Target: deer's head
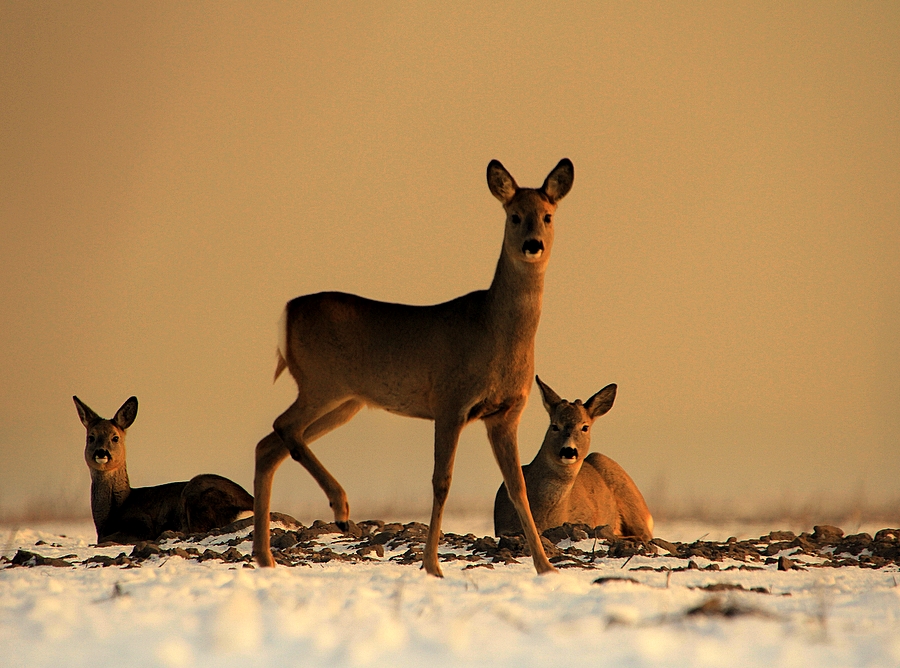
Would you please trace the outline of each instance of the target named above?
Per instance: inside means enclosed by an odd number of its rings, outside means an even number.
[[[103,419],[74,395],[74,399],[80,420],[86,429],[85,461],[91,470],[105,473],[114,471],[125,466],[126,459],[125,440],[125,433],[137,416],[138,402],[135,396],[130,398],[119,408],[112,420]]]
[[[558,203],[571,189],[574,178],[574,169],[571,161],[565,158],[551,171],[540,188],[520,188],[512,177],[498,160],[492,160],[487,169],[487,179],[490,191],[503,205],[506,213],[506,222],[504,240],[504,252],[513,260],[542,269],[546,266],[553,240],[553,219]]]
[[[615,384],[608,385],[594,395],[584,403],[580,400],[570,402],[561,398],[551,388],[536,377],[544,406],[550,417],[550,423],[541,448],[541,454],[550,465],[562,470],[570,469],[576,474],[590,449],[591,430],[594,420],[608,412],[614,403],[617,388]]]

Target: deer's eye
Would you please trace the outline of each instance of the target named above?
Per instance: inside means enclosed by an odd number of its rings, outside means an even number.
[[[581,432],[587,432],[589,429],[588,425],[584,425],[581,430],[583,431]]]
[[[513,225],[519,225],[521,222],[521,217],[517,214],[513,214],[511,217],[511,221]]]
[[[544,223],[549,224],[551,223],[551,214],[547,213],[549,214],[545,214],[544,219],[543,217]]]
[[[87,439],[89,444],[91,444],[95,442],[95,437],[92,433],[91,435],[89,435]]]
[[[551,424],[551,429],[554,431],[559,431],[560,427],[556,424]]]
[[[118,435],[114,435],[111,440],[116,443],[119,442],[119,437]]]

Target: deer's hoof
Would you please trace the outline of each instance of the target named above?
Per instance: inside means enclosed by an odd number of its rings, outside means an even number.
[[[261,567],[270,568],[275,566],[275,562],[270,552],[259,554],[255,555],[257,564]]]
[[[435,563],[433,564],[425,562],[422,567],[429,575],[439,578],[444,578],[443,574],[439,564]]]

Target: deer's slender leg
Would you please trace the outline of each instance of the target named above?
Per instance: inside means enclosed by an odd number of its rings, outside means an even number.
[[[432,481],[433,489],[433,506],[423,559],[423,568],[431,575],[443,577],[438,558],[438,547],[444,506],[450,489],[453,467],[459,436],[464,425],[458,420],[443,420],[439,417],[435,422],[435,445],[434,468]]]
[[[524,477],[520,463],[516,435],[519,413],[512,414],[508,412],[485,419],[488,435],[495,457],[500,468],[509,497],[518,514],[538,574],[556,571],[546,556],[531,511],[527,496]]]
[[[271,567],[275,564],[270,550],[269,514],[272,485],[274,474],[279,465],[286,459],[289,453],[283,441],[276,433],[271,432],[256,445],[256,454],[254,484],[254,519],[253,552],[259,565],[265,567]]]
[[[349,504],[344,489],[310,450],[309,443],[348,421],[365,405],[357,399],[350,399],[329,408],[326,412],[315,415],[305,406],[301,406],[298,401],[276,420],[275,428],[283,440],[292,458],[306,468],[324,492],[334,513],[335,521],[342,530],[346,530],[349,517]]]
[[[334,429],[344,424],[354,417],[365,404],[361,401],[356,399],[352,399],[345,402],[335,409],[326,414],[311,424],[304,430],[303,437],[304,442],[308,444],[312,442]]]

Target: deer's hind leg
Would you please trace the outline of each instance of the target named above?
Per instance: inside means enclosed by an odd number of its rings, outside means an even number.
[[[269,515],[272,483],[275,471],[288,455],[303,465],[310,473],[325,493],[334,512],[336,522],[344,531],[348,527],[349,507],[345,491],[309,449],[308,443],[346,422],[356,414],[364,404],[356,399],[324,403],[298,399],[275,421],[274,431],[257,444],[254,484],[254,553],[260,566],[274,566],[271,553],[269,531]]]
[[[333,510],[336,523],[344,532],[348,530],[349,506],[345,491],[309,449],[308,444],[352,419],[365,404],[358,399],[350,399],[317,419],[303,430],[302,440],[295,442],[295,448],[291,450],[291,456],[307,469],[325,493]]]
[[[259,566],[270,567],[275,566],[270,547],[269,518],[272,483],[276,469],[289,456],[289,451],[279,435],[272,431],[256,445],[255,462],[254,489],[254,516],[253,553]]]

